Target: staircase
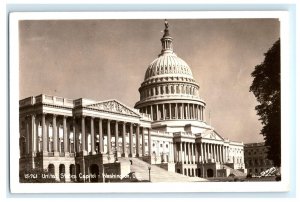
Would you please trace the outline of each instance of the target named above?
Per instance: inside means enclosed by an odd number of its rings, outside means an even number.
[[[202,178],[196,177],[190,177],[180,174],[172,172],[169,172],[157,166],[151,164],[151,182],[196,182],[207,181],[207,180]],[[119,158],[120,163],[121,162],[128,162],[132,161],[132,165],[130,166],[131,172],[135,172],[135,175],[139,182],[140,181],[149,181],[149,172],[148,167],[149,169],[150,164],[141,160],[137,158]]]
[[[230,174],[232,174],[237,177],[246,177],[247,174],[240,171],[232,168],[226,165],[224,165],[224,168],[229,169],[230,169]]]

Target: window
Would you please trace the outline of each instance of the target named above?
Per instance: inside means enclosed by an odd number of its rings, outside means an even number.
[[[164,145],[160,144],[160,148],[161,147]]]

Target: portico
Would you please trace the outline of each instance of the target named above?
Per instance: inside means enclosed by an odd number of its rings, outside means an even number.
[[[49,165],[51,165],[56,176],[59,171],[59,166],[66,165],[76,168],[75,163],[82,167],[79,169],[86,172],[89,165],[85,166],[83,162],[88,159],[88,164],[92,164],[91,159],[105,163],[114,163],[118,157],[141,157],[146,156],[145,141],[146,137],[151,142],[150,131],[150,116],[141,114],[127,107],[115,100],[111,100],[102,102],[92,102],[84,99],[72,100],[53,96],[41,95],[35,97],[31,97],[24,100],[20,101],[20,130],[20,151],[21,161],[30,159],[31,166],[27,164],[27,169],[37,168],[42,164],[44,169],[48,169]],[[151,144],[147,144],[147,150],[151,152]],[[68,177],[70,169],[64,169]],[[61,162],[55,162],[58,156]]]

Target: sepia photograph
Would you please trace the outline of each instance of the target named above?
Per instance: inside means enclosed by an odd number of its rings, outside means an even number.
[[[281,183],[285,173],[282,170],[281,115],[281,84],[282,80],[281,45],[282,22],[277,15],[265,17],[210,17],[183,15],[165,15],[161,13],[153,19],[147,13],[134,17],[124,14],[119,17],[115,15],[100,17],[67,18],[51,17],[45,13],[41,17],[18,18],[15,22],[18,49],[16,69],[17,87],[15,92],[18,102],[17,110],[18,114],[18,133],[10,135],[20,144],[11,144],[15,153],[11,156],[18,165],[14,169],[18,185],[45,184],[88,184],[106,186],[148,185],[163,183],[207,186],[212,183],[221,185],[225,182],[235,185],[239,183],[254,185],[261,183]]]

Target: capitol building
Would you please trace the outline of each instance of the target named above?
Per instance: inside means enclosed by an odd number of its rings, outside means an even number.
[[[73,99],[43,94],[26,98],[19,101],[19,124],[20,130],[19,145],[20,151],[19,168],[21,173],[34,169],[43,169],[53,175],[57,181],[103,182],[104,176],[120,176],[120,181],[131,173],[135,172],[137,178],[143,174],[139,172],[139,165],[144,166],[145,172],[155,172],[156,166],[168,173],[172,173],[195,179],[217,177],[227,177],[231,174],[235,175],[247,173],[244,162],[244,143],[226,139],[209,124],[205,115],[206,104],[199,92],[200,87],[194,79],[191,67],[182,59],[176,55],[173,49],[173,39],[170,33],[168,24],[166,20],[164,33],[161,39],[162,48],[160,53],[156,59],[148,65],[143,81],[139,88],[140,98],[135,104],[133,108],[125,105],[120,101],[113,99],[101,101],[82,98]],[[81,176],[97,176],[91,178]]]

